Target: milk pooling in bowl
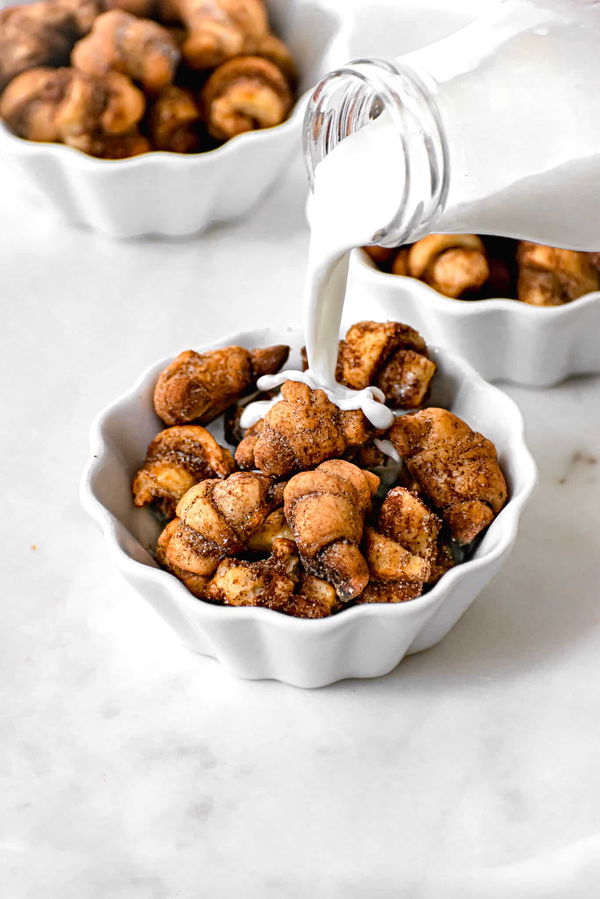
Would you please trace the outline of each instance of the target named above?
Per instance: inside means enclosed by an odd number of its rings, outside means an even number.
[[[388,427],[393,417],[376,387],[354,392],[335,383],[335,368],[350,249],[373,242],[389,247],[414,242],[429,233],[490,233],[582,250],[597,250],[600,245],[600,90],[600,3],[595,0],[500,0],[487,14],[452,36],[390,62],[363,59],[329,74],[315,89],[305,120],[305,152],[313,189],[309,259],[304,298],[305,332],[309,369],[305,372],[286,372],[260,380],[259,388],[268,390],[291,378],[322,389],[342,409],[361,408],[375,427]],[[264,414],[267,408],[251,405],[241,421],[245,428]]]

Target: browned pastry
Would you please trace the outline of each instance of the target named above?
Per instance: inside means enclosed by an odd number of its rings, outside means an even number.
[[[289,353],[289,347],[281,345],[248,351],[240,346],[231,346],[199,354],[192,350],[182,352],[160,374],[154,391],[154,406],[158,415],[167,425],[182,424],[196,420],[201,423],[208,423],[241,397],[252,390],[258,378],[265,374],[272,374],[279,370],[286,360]]]
[[[268,59],[255,56],[239,56],[220,65],[211,75],[202,92],[204,112],[209,134],[216,139],[225,140],[247,131],[276,126],[285,120],[292,106],[293,97],[287,80],[278,67]]]
[[[15,77],[26,70],[43,66],[61,66],[67,63],[71,49],[76,40],[88,31],[102,7],[100,0],[44,0],[36,3],[11,7],[0,10],[0,91]]]
[[[408,246],[403,248],[399,249],[395,256],[391,266],[392,273],[397,275],[404,276],[409,275],[408,261],[410,248]]]
[[[328,616],[339,607],[337,597],[332,587],[325,582],[301,571],[298,555],[294,541],[278,538],[273,541],[271,555],[265,560],[250,561],[227,558],[220,562],[214,575],[206,590],[206,599],[232,606],[250,606],[268,608],[294,617],[319,618]]]
[[[251,552],[262,553],[271,552],[274,541],[281,538],[290,540],[293,539],[293,534],[286,520],[283,508],[277,508],[267,516],[259,530],[252,534],[247,543],[247,549]]]
[[[431,586],[435,585],[445,573],[457,564],[450,547],[443,539],[439,538],[435,554],[431,562],[431,569],[427,584]]]
[[[298,555],[293,541],[282,539],[275,539],[272,546],[272,553],[267,560],[249,561],[227,558],[220,562],[212,579],[206,589],[206,598],[213,601],[235,606],[260,606],[283,611],[290,601],[296,586],[299,563]]]
[[[191,546],[186,550],[180,536],[182,529],[179,519],[175,518],[165,526],[158,539],[156,549],[156,557],[159,564],[168,569],[187,587],[190,592],[199,598],[203,597],[206,586],[218,562],[200,555],[195,556]],[[172,540],[177,534],[177,550],[173,546],[172,554],[174,559],[179,559],[184,567],[180,567],[168,559],[169,548]]]
[[[294,85],[297,80],[298,76],[297,68],[293,57],[287,45],[280,39],[273,34],[269,33],[255,41],[249,40],[246,42],[245,55],[264,57],[278,67],[285,77],[290,85]]]
[[[424,586],[431,578],[432,561],[437,555],[441,521],[418,496],[402,487],[396,487],[388,493],[381,507],[377,521],[377,528],[366,528],[365,533],[364,549],[370,573],[370,580],[359,600],[360,603],[401,602],[416,598],[422,593]]]
[[[223,448],[204,427],[188,425],[171,427],[159,433],[149,445],[144,463],[133,478],[132,489],[135,505],[140,507],[150,503],[158,503],[164,514],[172,518],[179,501],[190,488],[204,479],[225,478],[235,470],[235,463],[229,450]]]
[[[484,246],[480,238],[473,234],[451,235],[431,234],[411,246],[408,252],[406,266],[408,275],[423,280],[436,290],[449,297],[457,298],[479,289],[489,277],[489,269]]]
[[[385,394],[387,403],[393,408],[416,408],[424,402],[437,365],[428,358],[426,344],[419,333],[407,325],[394,322],[382,322],[364,321],[351,326],[340,346],[338,365],[338,378],[344,385],[359,390],[371,385],[379,387]]]
[[[183,51],[186,62],[190,67],[198,69],[214,68],[230,58],[247,52],[246,48],[267,35],[269,31],[267,13],[263,0],[173,0],[172,5],[187,28],[188,34],[183,46]]]
[[[256,467],[255,458],[255,449],[258,438],[264,426],[264,419],[261,419],[247,429],[244,436],[239,443],[235,451],[235,460],[240,469],[245,470],[252,470]]]
[[[271,479],[260,474],[248,472],[235,472],[223,480],[203,480],[187,491],[176,507],[177,525],[170,529],[162,543],[166,544],[160,560],[178,577],[183,580],[182,573],[194,577],[194,594],[201,595],[221,560],[243,551],[251,537],[261,529],[269,513],[281,502],[281,491],[274,491]]]
[[[192,92],[173,85],[168,85],[162,89],[152,106],[149,115],[149,127],[152,143],[155,149],[180,153],[194,152],[199,149],[200,143],[198,128],[200,113],[193,96]]]
[[[281,390],[282,399],[269,409],[263,420],[255,428],[248,442],[242,440],[236,453],[236,462],[258,469],[264,473],[279,478],[315,466],[324,460],[339,457],[349,448],[364,444],[370,436],[370,427],[361,410],[343,411],[333,404],[322,390],[312,390],[301,382],[286,381]],[[251,452],[253,456],[253,464],[249,464]]]
[[[37,68],[29,70],[14,78],[0,98],[0,115],[17,135],[36,141],[62,141],[72,146],[87,145],[94,138],[101,139],[107,135],[120,135],[133,131],[143,114],[145,103],[143,95],[126,77],[118,73],[112,73],[101,79],[92,78],[74,69]]]
[[[379,484],[379,477],[342,460],[336,459],[322,463],[313,471],[304,471],[291,478],[284,490],[284,510],[286,519],[292,530],[305,568],[309,573],[330,583],[342,601],[348,601],[362,593],[369,579],[367,564],[359,548],[363,532],[365,515]]]
[[[133,157],[147,152],[152,148],[146,137],[135,130],[126,134],[118,135],[103,135],[99,134],[89,135],[83,135],[76,140],[70,140],[70,145],[93,156],[106,159],[121,159]]]
[[[437,408],[429,408],[397,418],[389,433],[390,438],[425,497],[443,517],[453,539],[460,544],[469,543],[490,523],[505,503],[507,495],[506,483],[499,465],[494,445],[479,433],[473,432],[467,424],[450,411]]]
[[[600,277],[590,254],[521,241],[517,252],[518,272],[518,299],[527,303],[540,306],[554,306],[569,302],[589,292],[598,290],[600,286]]]
[[[172,82],[180,56],[180,52],[175,41],[167,29],[148,19],[141,19],[121,10],[113,9],[99,16],[95,21],[91,33],[76,44],[71,55],[72,64],[80,70],[92,76],[101,76],[113,71],[126,75],[141,84],[146,91],[154,93]]]
[[[369,245],[362,248],[367,255],[368,255],[377,266],[384,268],[391,263],[397,251],[393,248],[387,248],[376,245]]]

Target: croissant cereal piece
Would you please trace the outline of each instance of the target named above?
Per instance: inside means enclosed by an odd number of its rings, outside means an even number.
[[[267,35],[269,31],[267,13],[263,0],[173,0],[172,5],[187,28],[188,34],[183,46],[183,52],[186,63],[193,69],[208,69],[217,67],[226,60],[246,52],[246,48]]]
[[[282,399],[269,409],[260,425],[251,436],[250,446],[245,439],[238,447],[235,458],[238,463],[249,463],[249,450],[253,451],[253,467],[273,477],[280,477],[315,466],[324,460],[342,456],[348,447],[359,446],[365,443],[370,435],[368,422],[360,410],[343,411],[333,404],[322,390],[312,390],[304,383],[288,381],[283,384],[281,391]]]
[[[417,412],[408,414],[396,419],[389,432],[389,437],[426,499],[439,511],[453,538],[459,544],[469,543],[490,523],[505,503],[507,496],[507,486],[499,465],[494,445],[482,435],[472,431],[466,423],[449,411],[436,408],[428,408]]]
[[[200,112],[194,100],[192,92],[173,85],[168,85],[162,89],[151,108],[149,115],[149,129],[154,149],[180,153],[190,153],[199,149],[200,141],[198,127],[200,120]]]
[[[517,251],[518,275],[518,299],[524,302],[540,306],[554,306],[569,302],[589,292],[598,290],[600,286],[600,277],[588,253],[556,248],[525,241],[521,241]]]
[[[380,509],[377,521],[379,532],[401,545],[411,553],[429,562],[437,555],[438,539],[442,524],[438,516],[430,510],[420,497],[406,488],[398,486],[388,492]]]
[[[420,334],[410,326],[394,322],[362,321],[352,326],[348,331],[344,340],[340,342],[338,362],[338,377],[343,385],[359,390],[371,385],[379,387],[384,393],[388,404],[393,408],[416,408],[424,402],[436,369],[435,363],[428,358],[426,345]]]
[[[278,67],[268,59],[255,56],[239,56],[225,62],[211,74],[202,92],[203,107],[209,134],[216,139],[225,140],[247,131],[276,126],[284,121],[292,107],[293,97],[287,80]]]
[[[284,612],[290,601],[295,589],[298,577],[299,559],[293,540],[277,539],[273,542],[272,553],[268,559],[252,562],[229,558],[221,561],[206,591],[206,597],[212,601],[234,606],[260,606]]]
[[[363,591],[369,579],[367,564],[359,549],[364,523],[364,518],[379,484],[379,478],[374,474],[363,471],[350,463],[337,459],[322,463],[315,471],[304,471],[294,476],[284,488],[284,510],[286,519],[292,530],[305,568],[309,573],[330,583],[342,601],[352,600]]]
[[[224,480],[207,479],[191,487],[179,502],[176,509],[176,525],[166,534],[164,550],[158,555],[163,564],[189,586],[188,579],[192,578],[195,596],[203,596],[205,588],[221,560],[243,551],[253,534],[260,530],[269,513],[281,502],[281,492],[273,489],[271,480],[257,473],[235,472]]]
[[[200,598],[204,595],[207,585],[218,564],[219,556],[195,553],[191,545],[187,553],[184,551],[185,541],[187,535],[179,520],[175,518],[167,524],[159,536],[156,547],[156,555],[157,561],[174,575],[196,596]],[[178,549],[172,548],[171,555],[180,562],[179,566],[169,560],[169,549],[172,539],[177,534]],[[190,535],[193,541],[193,531]]]
[[[61,141],[76,147],[92,144],[92,139],[102,140],[104,136],[132,132],[143,114],[145,105],[143,94],[123,75],[112,73],[102,79],[94,79],[74,69],[66,68],[59,69],[39,68],[29,70],[14,78],[0,98],[0,115],[17,135],[36,141]]]
[[[246,42],[245,52],[247,55],[263,57],[278,67],[287,80],[289,85],[293,85],[296,83],[298,76],[297,68],[293,57],[287,45],[280,39],[273,34],[269,33],[254,41],[248,39]]]
[[[91,33],[76,44],[71,55],[73,65],[87,74],[98,77],[114,70],[140,83],[147,92],[154,93],[172,82],[180,56],[179,48],[168,30],[151,20],[139,18],[121,10],[113,9],[99,16],[95,21]]]
[[[90,155],[106,159],[119,159],[128,158],[146,153],[152,149],[148,140],[139,131],[135,130],[126,134],[112,135],[92,134],[70,139],[68,144]]]
[[[255,450],[259,435],[264,426],[264,419],[261,419],[245,431],[245,434],[239,443],[235,451],[235,461],[239,468],[243,470],[252,470],[256,467],[255,458]]]
[[[203,427],[188,425],[169,428],[159,433],[149,445],[144,464],[135,475],[132,485],[134,503],[138,508],[150,503],[157,503],[165,515],[172,517],[179,501],[193,485],[205,479],[225,478],[234,471],[235,463],[230,452],[219,445],[212,435]]]
[[[284,513],[283,508],[277,508],[267,516],[262,525],[248,540],[247,547],[249,551],[258,553],[271,552],[274,542],[279,539],[293,539],[293,534],[286,520]]]
[[[71,0],[42,0],[42,2],[0,9],[0,92],[16,76],[30,69],[46,66],[61,66],[67,63],[71,49],[76,40],[88,31],[95,17],[101,10],[101,3],[94,0],[82,0],[78,3]]]
[[[431,580],[432,562],[438,554],[438,538],[442,523],[417,495],[402,487],[396,487],[388,493],[379,512],[376,529],[371,527],[365,530],[364,550],[370,573],[370,580],[359,601],[363,603],[380,602],[401,602],[416,598],[422,593],[424,585]]]
[[[473,234],[451,235],[431,234],[411,246],[407,258],[407,272],[410,276],[423,280],[433,288],[446,296],[456,298],[480,288],[489,277],[489,269],[484,246],[480,238]]]
[[[248,351],[239,346],[231,346],[199,354],[191,350],[182,352],[160,374],[154,391],[154,405],[157,415],[168,425],[181,424],[197,420],[204,424],[213,420],[230,405],[255,387],[256,381],[260,376],[277,372],[287,359],[289,347],[281,345]]]

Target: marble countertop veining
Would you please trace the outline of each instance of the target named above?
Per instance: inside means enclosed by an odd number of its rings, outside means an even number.
[[[317,691],[233,679],[212,660],[185,652],[147,605],[127,587],[110,565],[100,535],[78,505],[77,480],[86,455],[88,423],[94,414],[156,357],[257,322],[297,325],[307,237],[303,214],[303,175],[298,162],[252,218],[187,241],[131,241],[120,243],[56,224],[49,213],[25,200],[4,170],[0,170],[3,221],[0,254],[2,414],[2,626],[0,630],[0,881],[5,899],[196,899],[203,897],[391,899],[593,899],[600,883],[600,604],[599,599],[600,377],[581,378],[544,392],[507,387],[524,411],[530,444],[540,468],[540,485],[526,514],[510,566],[504,569],[445,640],[431,651],[409,658],[389,676],[373,681],[348,681]]]

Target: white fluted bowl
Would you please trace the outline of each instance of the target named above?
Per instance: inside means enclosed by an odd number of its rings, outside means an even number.
[[[237,218],[247,213],[279,177],[293,154],[301,152],[301,138],[306,92],[336,61],[329,51],[342,25],[341,13],[329,10],[318,0],[268,0],[270,19],[275,30],[289,45],[297,61],[301,75],[298,100],[287,120],[277,127],[245,133],[206,153],[184,154],[153,151],[125,160],[106,160],[95,158],[61,144],[30,142],[14,135],[0,121],[0,160],[7,164],[29,194],[52,206],[62,221],[85,226],[113,237],[125,238],[145,235],[180,236],[196,233],[216,223]]]
[[[504,380],[532,387],[552,386],[573,375],[600,372],[600,292],[593,292],[564,305],[553,307],[539,307],[507,298],[464,301],[448,298],[417,279],[381,272],[362,250],[356,250],[353,255],[345,313],[349,321],[375,317],[383,317],[406,322],[425,334],[437,345],[450,347],[464,358],[487,380]]]
[[[147,445],[163,426],[153,411],[152,395],[159,372],[172,360],[166,358],[152,365],[126,393],[103,410],[92,425],[90,457],[81,480],[81,499],[86,510],[100,524],[112,559],[122,574],[176,632],[190,650],[217,658],[226,669],[241,677],[255,679],[270,678],[301,687],[320,687],[348,677],[377,677],[391,671],[406,654],[428,649],[444,637],[507,559],[516,537],[520,514],[537,480],[535,466],[525,443],[522,416],[517,406],[506,394],[482,380],[464,360],[450,352],[432,349],[432,354],[439,367],[431,403],[448,407],[495,443],[509,487],[509,501],[486,532],[472,559],[450,570],[430,592],[408,603],[355,606],[327,619],[301,620],[264,608],[215,606],[194,597],[172,574],[160,569],[150,552],[161,528],[150,510],[134,508],[130,490],[131,479],[144,458]],[[289,365],[298,364],[302,336],[298,331],[283,335],[268,328],[229,335],[213,347],[238,344],[249,348],[287,341],[294,349]],[[221,432],[217,426],[215,434],[219,440]]]

